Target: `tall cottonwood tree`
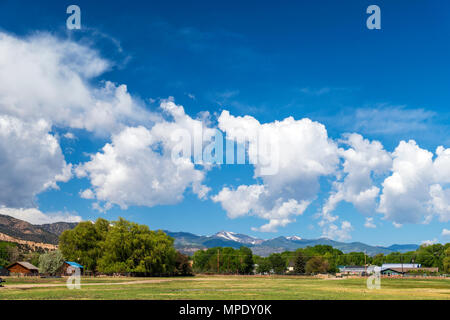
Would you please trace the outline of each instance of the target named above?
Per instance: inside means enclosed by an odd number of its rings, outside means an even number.
[[[66,260],[74,261],[83,265],[86,269],[94,272],[98,271],[97,268],[99,259],[102,257],[104,244],[107,235],[110,227],[109,221],[100,218],[94,223],[89,221],[81,222],[73,229],[64,231],[59,238],[59,248]]]
[[[121,218],[117,221],[113,222],[107,233],[103,246],[103,253],[98,262],[98,271],[105,273],[133,273],[147,275],[170,275],[175,273],[175,269],[176,251],[173,245],[174,239],[168,236],[163,231],[152,231],[145,225],[140,225]]]

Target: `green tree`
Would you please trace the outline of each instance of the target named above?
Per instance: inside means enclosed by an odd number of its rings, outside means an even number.
[[[329,266],[327,261],[321,257],[317,256],[310,258],[306,264],[306,273],[311,274],[323,273],[327,272]]]
[[[416,262],[422,264],[423,267],[438,267],[441,271],[444,267],[443,263],[445,255],[445,246],[441,244],[435,244],[431,245],[423,245],[418,249],[417,253]]]
[[[445,251],[445,257],[443,259],[443,264],[442,262],[443,268],[443,272],[448,273],[450,273],[450,246],[448,246]]]
[[[109,230],[109,221],[100,218],[94,223],[89,221],[81,222],[73,229],[64,231],[59,238],[59,248],[66,259],[72,261],[79,263],[84,266],[88,270],[97,271],[98,262],[104,252],[103,248],[105,240]]]
[[[20,251],[18,247],[16,246],[7,246],[6,249],[8,257],[9,263],[13,263],[19,260],[22,256]]]
[[[295,257],[294,264],[294,273],[299,274],[304,274],[306,271],[306,259],[303,253],[300,251],[301,252],[297,252],[297,256]]]
[[[14,262],[18,261],[21,256],[21,255],[16,243],[7,242],[3,241],[0,241],[0,267],[5,267],[10,264]]]
[[[282,256],[280,253],[273,253],[268,257],[271,267],[272,270],[277,274],[284,274],[286,271],[286,261]]]
[[[140,225],[121,218],[117,221],[113,222],[107,234],[103,247],[103,254],[98,263],[98,270],[105,273],[136,273],[148,275],[169,275],[175,273],[175,265],[176,251],[173,246],[174,239],[168,236],[163,231],[152,231],[145,225]]]
[[[175,260],[175,270],[176,275],[182,276],[186,276],[194,274],[191,266],[190,261],[188,256],[177,251],[176,257]]]
[[[385,258],[383,253],[379,253],[381,254],[376,254],[376,255],[372,257],[371,263],[374,265],[380,266],[385,263]]]
[[[206,250],[199,250],[194,253],[193,258],[193,267],[194,271],[199,272],[211,272],[211,263],[212,257],[215,252],[213,248]]]
[[[253,255],[251,249],[248,248],[243,246],[239,250],[239,273],[242,274],[249,274],[253,273],[253,267],[254,269],[253,260]]]
[[[270,273],[272,269],[271,263],[270,262],[268,258],[261,258],[258,262],[257,260],[257,265],[256,272],[261,274]]]
[[[221,247],[210,248],[206,250],[200,250],[196,251],[193,257],[194,264],[193,267],[196,272],[207,273],[228,273],[249,274],[253,272],[254,258],[252,252],[249,248],[243,246],[237,250],[230,247],[221,248]]]
[[[45,254],[40,255],[39,260],[39,272],[41,273],[54,275],[60,271],[62,266],[64,262],[64,258],[62,254],[59,250],[54,250],[56,251],[51,251]]]
[[[30,252],[26,254],[25,253],[24,260],[32,264],[33,265],[38,266],[39,264],[41,254],[39,252],[33,251],[35,252]]]

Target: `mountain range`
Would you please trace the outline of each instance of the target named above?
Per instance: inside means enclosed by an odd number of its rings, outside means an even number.
[[[255,255],[266,256],[272,253],[287,251],[291,251],[309,246],[322,245],[329,245],[346,253],[353,252],[365,252],[369,255],[374,255],[379,253],[388,254],[394,252],[401,252],[414,251],[420,247],[415,244],[395,244],[388,247],[377,246],[373,246],[358,242],[351,242],[349,243],[332,240],[327,238],[311,239],[303,239],[298,236],[294,236],[284,237],[282,236],[266,240],[255,238],[247,235],[226,231],[222,231],[210,236],[201,236],[185,232],[177,232],[165,231],[167,234],[175,239],[175,246],[179,251],[190,254],[200,249],[215,247],[229,247],[238,248],[244,245],[250,248]]]
[[[57,245],[59,235],[65,230],[74,228],[78,223],[57,222],[57,223],[38,225],[34,225],[25,221],[4,215],[0,215],[0,234],[17,239],[37,243],[41,243]]]
[[[322,245],[329,245],[346,253],[351,252],[365,252],[369,255],[374,255],[379,253],[388,254],[394,252],[404,252],[416,250],[419,246],[415,244],[395,244],[388,247],[377,246],[373,246],[358,242],[340,242],[326,238],[312,239],[304,239],[296,235],[285,237],[282,236],[271,239],[261,239],[242,234],[226,231],[222,231],[210,236],[202,236],[186,232],[179,232],[163,231],[175,239],[174,245],[176,249],[187,254],[193,254],[195,251],[215,247],[228,247],[239,248],[243,246],[249,247],[253,253],[262,256],[266,256],[272,253],[287,251],[291,251],[309,246]],[[57,245],[59,236],[64,230],[73,229],[78,223],[59,222],[50,224],[34,225],[25,221],[4,215],[0,215],[0,240],[11,241],[26,241],[33,245],[40,244],[46,244]]]

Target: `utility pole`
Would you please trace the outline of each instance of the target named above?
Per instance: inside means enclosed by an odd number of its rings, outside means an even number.
[[[243,265],[242,257],[241,255],[240,258],[240,266],[242,270],[242,263]]]
[[[367,269],[366,254],[366,249],[364,252],[364,256],[365,262],[364,260],[365,272],[366,277],[367,275]]]
[[[402,271],[402,278],[404,273],[403,264],[403,256],[400,252],[401,267]]]
[[[219,273],[220,265],[220,249],[218,249],[217,262],[217,273]]]

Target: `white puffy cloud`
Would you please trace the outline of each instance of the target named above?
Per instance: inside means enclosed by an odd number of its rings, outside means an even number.
[[[71,132],[68,132],[64,134],[63,137],[70,140],[75,140],[77,139],[75,135]]]
[[[200,198],[204,198],[210,189],[202,184],[205,175],[204,171],[196,169],[190,157],[172,157],[172,150],[176,143],[172,134],[178,130],[185,130],[189,133],[196,125],[203,126],[199,120],[194,120],[185,114],[183,107],[175,105],[172,101],[164,101],[162,105],[163,110],[173,117],[173,121],[163,121],[158,123],[150,129],[141,126],[137,127],[127,127],[119,133],[112,136],[112,142],[105,145],[101,151],[91,156],[91,160],[77,167],[76,172],[79,177],[88,177],[92,186],[92,190],[88,189],[82,192],[82,197],[103,201],[109,206],[114,203],[124,209],[131,205],[150,206],[179,203],[182,199],[185,190],[190,187]]]
[[[364,226],[367,228],[376,228],[376,226],[374,222],[372,221],[374,221],[373,217],[366,217]]]
[[[344,161],[342,179],[338,179],[334,184],[334,190],[326,202],[322,209],[322,214],[327,221],[339,202],[344,201],[351,203],[361,212],[367,214],[372,214],[376,207],[376,200],[380,190],[374,184],[372,180],[372,175],[385,173],[390,167],[392,162],[391,156],[385,151],[381,143],[377,141],[371,141],[364,139],[360,134],[347,134],[342,142],[350,147],[348,149],[340,148],[338,153]]]
[[[228,217],[233,218],[241,217],[246,215],[252,211],[261,211],[264,209],[260,204],[260,199],[262,194],[267,194],[267,190],[265,189],[264,185],[240,185],[235,191],[227,187],[223,188],[218,194],[212,197],[212,201],[221,203],[224,210],[226,210]]]
[[[444,237],[450,237],[450,230],[449,230],[445,228],[441,231],[443,232],[440,234]]]
[[[44,120],[40,120],[36,122],[25,122],[17,118],[0,114],[0,206],[5,206],[15,208],[26,208],[34,206],[34,199],[36,195],[50,188],[57,188],[57,182],[66,182],[72,177],[72,169],[71,165],[66,163],[57,140],[54,136],[48,133],[50,129],[49,123]]]
[[[450,150],[439,147],[436,152],[437,157],[433,160],[433,153],[419,147],[414,140],[410,140],[409,142],[401,141],[393,153],[394,161],[393,159],[392,174],[382,182],[383,189],[380,199],[380,203],[378,211],[384,214],[385,218],[399,224],[410,223],[429,222],[434,216],[438,216],[439,220],[445,222],[450,220],[450,209],[449,200],[450,190],[444,188],[441,186],[450,182],[450,173],[449,169],[450,165]]]
[[[0,78],[0,114],[5,114],[17,117],[23,120],[32,121],[38,118],[43,119],[52,125],[83,129],[107,134],[112,131],[116,131],[127,122],[134,123],[149,122],[151,117],[137,100],[131,97],[125,85],[116,85],[107,81],[98,86],[94,86],[90,82],[109,68],[109,62],[101,58],[97,51],[69,40],[62,40],[48,34],[38,34],[25,38],[19,38],[0,31],[0,74],[8,75]]]
[[[22,220],[29,222],[29,223],[38,225],[43,224],[48,224],[58,222],[78,222],[83,221],[81,217],[75,214],[66,212],[44,213],[39,210],[35,208],[24,209],[24,208],[15,209],[15,208],[0,207],[0,215],[6,215]]]
[[[299,213],[299,209],[287,210],[287,216],[271,219],[271,214],[275,216],[276,209],[285,203],[296,200],[296,205],[307,205],[315,199],[319,189],[318,178],[322,176],[331,176],[336,178],[330,195],[322,207],[320,224],[326,236],[344,239],[353,228],[347,224],[336,226],[339,216],[332,214],[339,202],[344,201],[352,203],[357,210],[366,215],[371,215],[377,212],[384,214],[384,218],[391,221],[398,227],[405,223],[429,222],[435,215],[443,222],[450,220],[450,190],[444,187],[450,182],[450,149],[438,147],[435,154],[419,147],[414,141],[401,141],[393,153],[388,153],[380,142],[367,140],[358,134],[345,134],[344,139],[339,141],[343,146],[339,149],[336,143],[328,138],[325,127],[321,124],[307,119],[295,120],[291,117],[284,120],[263,124],[251,116],[235,117],[224,110],[218,120],[218,127],[226,133],[227,138],[242,143],[248,141],[248,157],[255,168],[254,177],[261,179],[262,183],[248,186],[239,186],[235,189],[223,188],[212,200],[219,202],[231,218],[248,215],[256,215],[270,222],[259,230],[272,231],[293,221],[293,217]],[[269,141],[276,147],[261,148],[261,137],[270,137]],[[273,166],[277,169],[273,174],[264,174],[264,168]],[[373,219],[369,217],[364,226],[371,228],[375,227]],[[379,187],[378,182],[381,178],[385,179]],[[338,170],[341,158],[343,168]]]
[[[84,199],[95,199],[95,195],[91,189],[87,189],[80,192],[80,197]]]
[[[263,202],[268,200],[269,193],[264,185],[241,185],[235,190],[225,187],[216,195],[211,198],[215,202],[219,202],[227,213],[228,217],[234,218],[251,215],[270,221],[268,223],[258,228],[252,230],[266,232],[276,231],[278,227],[282,227],[294,221],[293,217],[303,214],[309,204],[308,200],[299,202],[293,198],[284,202],[282,198],[277,199],[274,203],[267,203],[267,207]]]
[[[112,132],[119,131],[129,123],[149,123],[155,118],[144,109],[139,100],[131,97],[125,85],[116,85],[108,81],[94,85],[93,80],[109,68],[109,62],[101,58],[97,51],[72,41],[59,39],[49,34],[40,33],[27,37],[20,37],[0,32],[0,75],[0,120],[0,166],[2,174],[0,178],[0,205],[18,208],[35,206],[34,199],[36,195],[50,188],[57,188],[57,181],[68,181],[72,175],[72,166],[65,162],[57,139],[52,133],[53,126],[84,129],[108,135]],[[69,133],[63,137],[71,139],[75,136]]]
[[[262,179],[263,185],[241,186],[234,190],[225,188],[212,198],[214,202],[220,202],[222,206],[232,218],[245,215],[255,215],[270,222],[259,228],[260,231],[275,231],[278,226],[284,226],[294,221],[295,216],[303,213],[309,204],[316,196],[319,189],[318,177],[333,174],[339,161],[336,143],[328,138],[327,131],[323,125],[308,119],[296,120],[291,117],[279,121],[263,124],[251,116],[239,117],[234,117],[227,111],[223,111],[218,120],[219,128],[226,133],[226,138],[241,143],[249,142],[248,152],[249,160],[255,167],[254,176]]]
[[[444,189],[440,184],[435,184],[430,186],[429,191],[431,198],[431,209],[430,207],[431,212],[438,216],[438,219],[443,222],[446,222],[450,220],[450,189]]]
[[[437,243],[439,241],[435,238],[432,240],[425,240],[421,242],[421,246],[429,246]]]
[[[343,241],[351,239],[351,237],[350,233],[353,229],[353,227],[349,221],[343,221],[340,227],[333,223],[329,224],[327,224],[323,230],[323,232],[322,236],[327,238],[341,240],[339,241]]]

